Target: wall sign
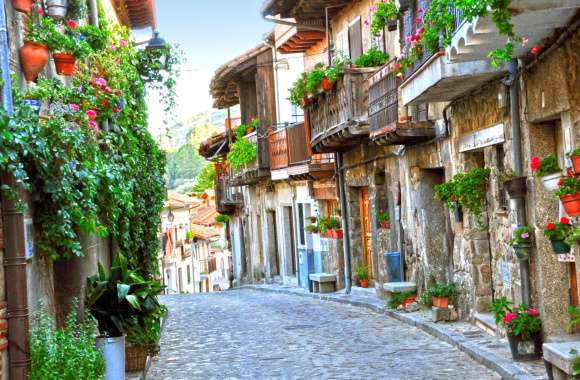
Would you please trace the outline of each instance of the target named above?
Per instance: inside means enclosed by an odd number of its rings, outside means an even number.
[[[34,229],[33,220],[29,218],[24,219],[24,228],[25,250],[25,257],[27,260],[32,258],[34,255]]]
[[[476,131],[472,133],[461,136],[459,142],[459,151],[463,153],[469,151],[478,150],[485,147],[502,143],[505,141],[504,128],[504,124],[499,124],[492,127]]]

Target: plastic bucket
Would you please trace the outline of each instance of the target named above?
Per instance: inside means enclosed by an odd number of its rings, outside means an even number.
[[[125,336],[118,337],[97,338],[96,341],[98,347],[102,347],[106,370],[105,375],[105,380],[125,380]]]

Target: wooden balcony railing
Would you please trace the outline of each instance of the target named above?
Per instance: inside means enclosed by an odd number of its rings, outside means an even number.
[[[336,89],[319,97],[316,103],[310,106],[311,144],[314,152],[334,152],[357,144],[368,135],[368,97],[366,79],[375,69],[346,69],[344,76],[336,85]]]
[[[288,146],[286,129],[283,128],[278,130],[271,132],[269,136],[269,144],[270,164],[270,168],[274,170],[277,169],[286,168],[289,162],[288,157]]]
[[[306,133],[304,123],[299,123],[279,129],[270,133],[269,138],[270,168],[275,169],[285,168],[291,165],[306,163],[310,158],[310,153],[306,138]]]

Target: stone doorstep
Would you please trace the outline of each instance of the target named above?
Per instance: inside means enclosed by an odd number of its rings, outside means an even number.
[[[309,274],[309,279],[313,281],[320,282],[335,282],[337,278],[335,274],[325,273],[311,273],[313,274]]]
[[[389,282],[383,284],[383,287],[385,291],[392,293],[415,292],[416,292],[417,288],[415,283],[411,282]]]
[[[554,366],[563,371],[569,375],[571,374],[575,355],[571,354],[570,351],[574,349],[580,354],[580,341],[574,342],[550,343],[543,343],[543,354],[544,360],[550,363]]]
[[[492,336],[498,336],[497,329],[493,315],[490,313],[480,313],[478,312],[473,315],[473,322],[476,326]]]
[[[460,350],[476,361],[496,372],[504,379],[531,380],[537,379],[525,371],[518,367],[511,361],[483,349],[477,344],[468,340],[463,335],[445,328],[443,325],[425,321],[416,313],[402,313],[392,310],[387,309],[384,305],[380,306],[370,302],[346,298],[344,294],[339,292],[327,294],[321,294],[307,293],[289,288],[283,288],[247,285],[236,289],[246,289],[302,296],[323,300],[349,304],[353,306],[363,307],[388,316],[419,329],[458,348]]]

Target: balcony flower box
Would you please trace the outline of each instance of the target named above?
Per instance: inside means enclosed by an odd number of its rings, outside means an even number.
[[[343,231],[342,229],[338,229],[334,230],[335,229],[331,229],[327,231],[327,237],[333,239],[343,239]]]

